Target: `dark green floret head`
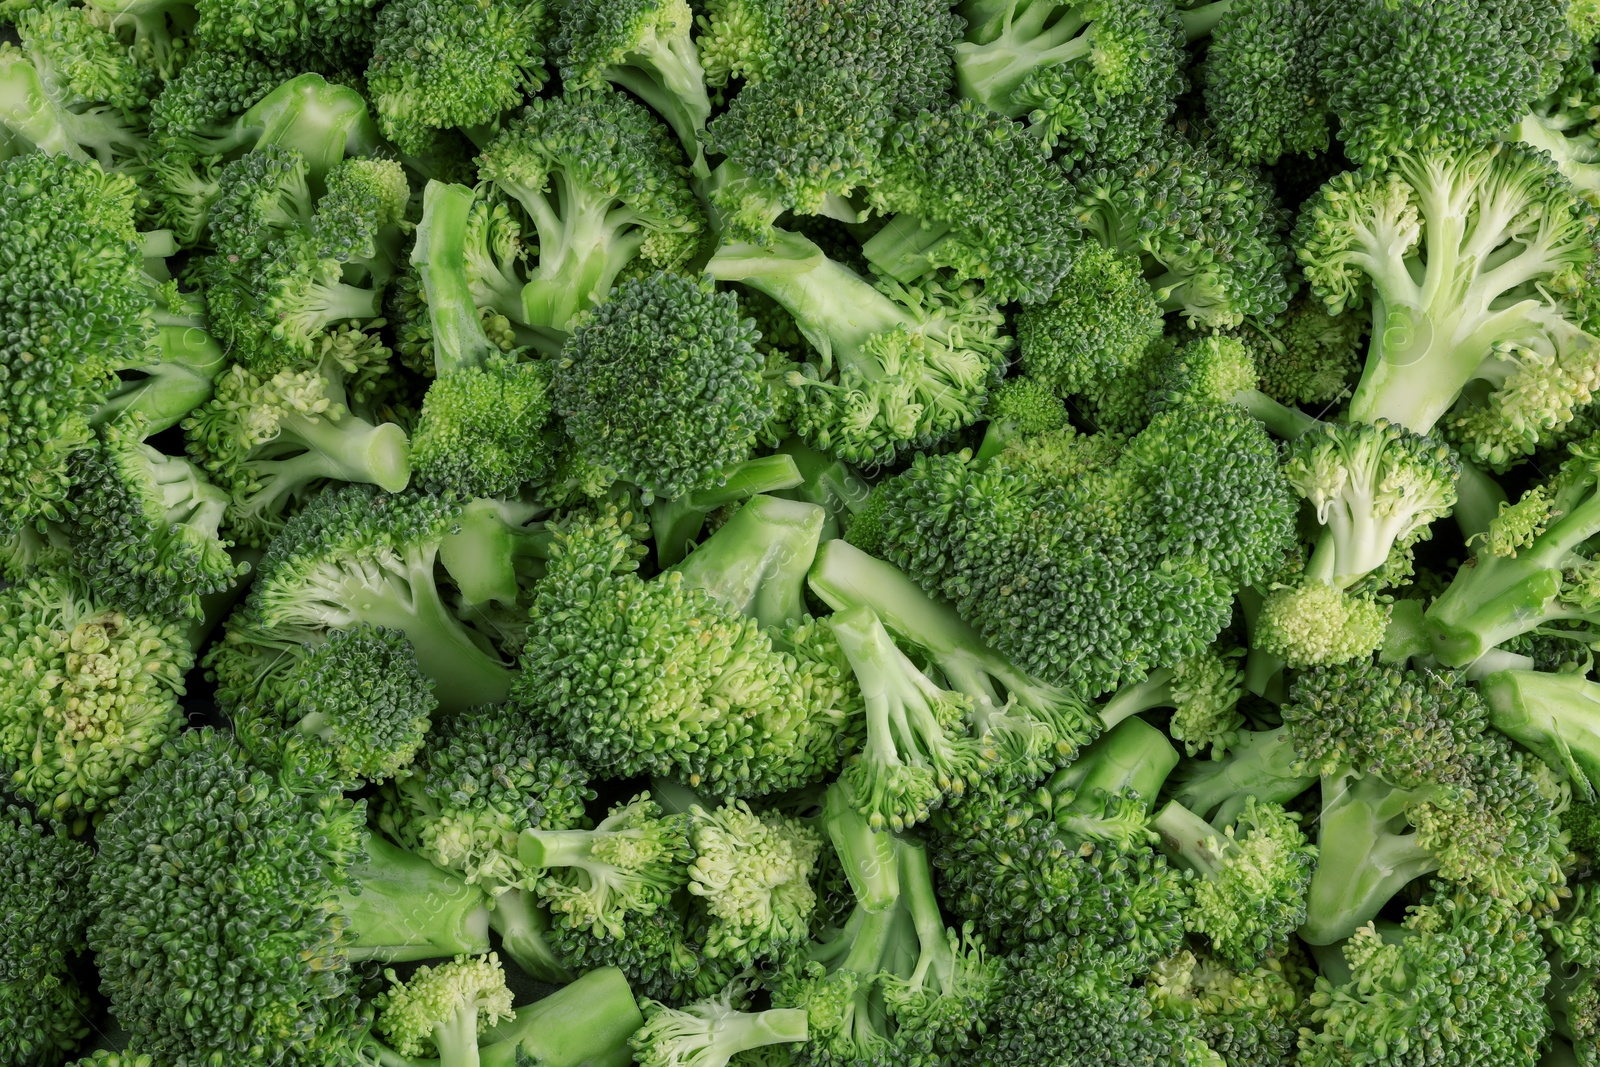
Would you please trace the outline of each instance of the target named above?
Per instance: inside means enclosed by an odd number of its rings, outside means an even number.
[[[513,495],[526,484],[548,479],[555,467],[555,447],[549,426],[552,410],[550,362],[520,361],[513,355],[490,354],[482,365],[443,372],[428,388],[412,443],[412,461],[417,483],[428,490],[461,498]]]
[[[1159,337],[1163,327],[1161,308],[1134,259],[1109,248],[1091,244],[1081,247],[1071,267],[1058,283],[1048,302],[1022,309],[1016,321],[1020,359],[1027,373],[1051,386],[1064,396],[1090,392],[1102,379],[1122,376],[1142,360],[1152,341]]]

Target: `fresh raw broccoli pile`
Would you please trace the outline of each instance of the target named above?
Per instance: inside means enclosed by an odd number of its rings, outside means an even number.
[[[1600,1067],[1600,0],[0,0],[0,1067]]]

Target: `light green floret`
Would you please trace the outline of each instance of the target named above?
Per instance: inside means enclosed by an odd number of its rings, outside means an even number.
[[[688,815],[668,815],[645,793],[615,807],[592,829],[527,829],[520,834],[516,851],[521,864],[535,877],[534,888],[558,924],[573,930],[589,930],[595,937],[625,938],[630,920],[647,916],[668,905],[673,894],[689,882],[689,862],[696,856],[689,837],[693,819]]]
[[[811,881],[823,845],[819,834],[800,822],[776,813],[757,815],[742,801],[734,801],[710,811],[692,807],[690,841],[695,856],[689,867],[688,891],[697,898],[711,922],[702,945],[707,955],[727,960],[734,965],[747,965],[762,957],[777,958],[808,939],[816,898]]]
[[[792,1046],[806,1041],[809,1035],[808,1014],[799,1008],[775,1008],[757,1012],[744,1011],[735,1006],[745,993],[743,985],[731,985],[718,996],[695,1002],[679,1010],[651,1000],[644,1001],[645,1024],[630,1040],[640,1067],[725,1067],[733,1061],[745,1066],[753,1062],[743,1054],[773,1046]]]
[[[1499,474],[1568,436],[1565,428],[1589,408],[1600,380],[1600,339],[1576,328],[1550,330],[1543,344],[1533,347],[1513,342],[1502,343],[1485,362],[1456,405],[1440,424],[1444,432],[1472,461]]]
[[[1296,668],[1349,662],[1373,652],[1383,644],[1390,612],[1387,606],[1366,595],[1346,593],[1332,585],[1318,581],[1276,589],[1267,595],[1253,629],[1253,647]]]
[[[486,146],[478,160],[480,177],[521,205],[537,232],[538,262],[522,290],[520,323],[558,339],[571,328],[575,315],[602,301],[625,270],[638,261],[637,269],[675,270],[695,253],[706,225],[704,212],[691,190],[682,151],[669,130],[642,105],[616,90],[569,90],[559,97],[535,99]]]
[[[1236,819],[1218,832],[1215,826],[1176,802],[1169,802],[1154,818],[1152,826],[1160,836],[1160,849],[1177,865],[1196,872],[1187,924],[1190,931],[1208,936],[1213,951],[1237,968],[1249,970],[1285,953],[1291,936],[1306,918],[1305,897],[1318,854],[1300,827],[1299,817],[1274,804],[1250,797]]]
[[[1183,742],[1190,758],[1204,752],[1217,759],[1233,745],[1245,721],[1237,706],[1244,693],[1244,675],[1240,665],[1244,650],[1211,648],[1200,655],[1181,660],[1173,667],[1155,669],[1138,682],[1122,687],[1100,710],[1100,719],[1109,727],[1125,718],[1154,708],[1169,707],[1175,709],[1167,730],[1174,740]]]
[[[195,653],[184,630],[170,618],[116,610],[68,578],[44,575],[0,592],[0,654],[7,667],[0,675],[0,759],[12,794],[81,829],[155,759],[163,743],[186,722],[178,703]]]
[[[552,372],[555,404],[567,434],[588,463],[614,471],[619,479],[640,488],[645,505],[722,482],[726,468],[748,458],[771,414],[753,322],[740,317],[737,299],[731,291],[718,293],[711,279],[659,273],[622,282],[605,302],[580,317]]]
[[[384,5],[379,14],[366,81],[382,132],[406,153],[424,152],[439,129],[487,126],[544,86],[544,44],[549,34],[545,0],[518,0],[508,3],[482,3],[477,0],[404,0]]]
[[[478,957],[458,956],[450,963],[420,967],[403,983],[392,970],[385,972],[391,986],[377,998],[377,1029],[399,1055],[417,1058],[436,1057],[442,1067],[475,1067],[480,1063],[479,1038],[497,1024],[515,1020],[511,994],[496,954]]]
[[[989,422],[981,445],[975,457],[979,463],[985,462],[1020,440],[1060,430],[1067,425],[1067,408],[1054,390],[1034,377],[1025,375],[1006,379],[993,391],[986,409]]]

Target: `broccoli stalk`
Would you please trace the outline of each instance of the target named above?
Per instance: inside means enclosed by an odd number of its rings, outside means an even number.
[[[485,1034],[480,1047],[480,1067],[513,1067],[530,1061],[543,1067],[627,1067],[634,1062],[628,1038],[644,1023],[638,1005],[623,973],[614,966],[594,969],[541,999],[516,1009],[515,1019],[498,1023]]]
[[[90,420],[91,425],[102,425],[126,417],[139,417],[148,436],[172,427],[214,395],[216,379],[228,368],[227,356],[216,340],[200,327],[203,313],[183,322],[172,321],[174,316],[158,311],[155,361],[118,368],[119,383],[108,393],[105,401],[97,406]]]
[[[748,1013],[734,1008],[734,1000],[744,994],[743,986],[734,983],[717,996],[677,1009],[651,1000],[644,1003],[645,1024],[629,1039],[641,1067],[725,1067],[739,1053],[773,1045],[801,1043],[809,1037],[809,1017],[803,1009],[777,1008]]]
[[[1306,772],[1284,726],[1273,730],[1244,732],[1232,746],[1224,760],[1190,760],[1180,767],[1169,785],[1174,801],[1217,825],[1230,825],[1240,816],[1251,798],[1265,803],[1285,804],[1317,783],[1317,776]]]
[[[374,832],[365,839],[365,860],[349,870],[357,885],[338,894],[340,911],[349,918],[353,936],[347,954],[353,960],[404,962],[458,954],[479,954],[488,951],[490,922],[488,899],[484,891],[441,869],[424,858],[391,843]]]
[[[1480,682],[1480,691],[1487,706],[1491,725],[1538,755],[1550,768],[1563,775],[1581,801],[1594,804],[1600,784],[1600,686],[1579,674],[1556,674],[1525,670],[1510,670],[1493,673]]]
[[[656,500],[649,507],[653,540],[655,544],[658,564],[664,567],[676,565],[686,557],[703,528],[707,517],[718,508],[764,494],[776,493],[802,485],[804,480],[794,458],[786,454],[754,457],[722,470],[720,485],[702,487],[670,500]]]

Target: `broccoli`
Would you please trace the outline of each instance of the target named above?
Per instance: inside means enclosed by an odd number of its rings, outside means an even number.
[[[1185,760],[1167,783],[1168,792],[1174,801],[1212,824],[1227,826],[1236,821],[1253,798],[1264,804],[1286,804],[1317,784],[1317,775],[1308,772],[1294,746],[1287,727],[1266,730],[1242,730],[1221,760]]]
[[[1011,118],[1027,117],[1049,146],[1063,146],[1070,156],[1093,154],[1110,160],[1128,157],[1140,147],[1150,131],[1163,125],[1184,87],[1183,35],[1172,5],[1144,0],[1098,4],[1042,0],[964,0],[955,7],[967,23],[965,38],[956,48],[957,81],[961,94]]]
[[[986,293],[1003,302],[1014,300],[1036,303],[1049,298],[1068,271],[1078,243],[1075,220],[1064,177],[1038,139],[1024,126],[988,112],[981,104],[963,101],[943,109],[919,113],[891,134],[890,145],[869,194],[874,208],[889,217],[861,250],[876,271],[907,285],[932,270],[948,270],[957,278],[983,280]]]
[[[1301,1032],[1299,1062],[1307,1067],[1377,1064],[1438,1064],[1447,1067],[1510,1067],[1534,1063],[1551,1025],[1541,996],[1550,975],[1533,920],[1501,902],[1441,886],[1409,909],[1403,924],[1366,924],[1342,945],[1343,966],[1318,954],[1322,969],[1312,996],[1311,1026]],[[1471,1003],[1472,1011],[1460,1013],[1458,1005]]]
[[[605,302],[580,317],[551,372],[554,406],[567,434],[586,462],[640,489],[641,503],[677,498],[697,488],[718,488],[728,468],[750,457],[758,434],[771,415],[752,321],[741,318],[734,294],[716,291],[710,279],[659,273],[622,282]]]
[[[1363,663],[1306,671],[1297,678],[1281,711],[1292,742],[1307,768],[1322,774],[1322,799],[1317,842],[1320,860],[1309,886],[1306,921],[1299,934],[1309,943],[1325,945],[1350,935],[1408,883],[1430,873],[1517,907],[1551,903],[1561,882],[1560,862],[1564,851],[1552,792],[1538,770],[1496,733],[1488,732],[1487,711],[1476,692],[1445,672],[1424,673]]]
[[[194,32],[197,15],[192,4],[184,0],[91,0],[86,6],[91,22],[105,27],[128,47],[128,51],[143,66],[154,71],[165,82],[170,82],[186,68],[197,52]],[[25,6],[36,6],[31,1]]]
[[[754,813],[744,801],[735,800],[713,810],[691,807],[690,843],[695,854],[689,869],[687,889],[710,920],[703,947],[708,956],[748,965],[760,957],[779,958],[808,940],[816,896],[811,883],[823,843],[818,834],[800,821],[775,812]]]
[[[144,114],[154,82],[153,72],[141,65],[107,28],[96,23],[89,9],[61,3],[44,4],[19,13],[15,25],[18,43],[0,45],[0,141],[6,144],[5,156],[17,154],[11,145],[24,146],[84,162],[95,161],[109,170],[126,167],[147,143]]]
[[[1371,340],[1364,370],[1350,403],[1351,421],[1373,422],[1381,418],[1420,434],[1428,434],[1503,344],[1553,356],[1575,340],[1584,318],[1574,293],[1596,258],[1592,215],[1544,154],[1513,144],[1405,150],[1382,163],[1334,176],[1302,210],[1293,240],[1313,293],[1334,316],[1371,304]],[[1394,6],[1405,11],[1418,7],[1409,0]]]
[[[759,795],[816,781],[835,770],[861,714],[859,693],[837,682],[837,658],[793,655],[785,634],[807,624],[802,585],[821,531],[822,509],[814,505],[756,496],[675,568],[647,582],[636,575],[639,551],[629,515],[610,511],[557,530],[546,575],[534,589],[533,616],[515,701],[530,713],[546,719],[585,765],[614,777],[653,772],[715,795]],[[819,627],[813,640],[827,640]]]
[[[225,526],[241,543],[263,547],[279,532],[297,506],[331,481],[372,483],[391,493],[405,489],[411,474],[408,442],[404,430],[392,423],[372,421],[371,380],[384,373],[391,354],[376,337],[343,325],[320,339],[317,362],[261,375],[237,363],[219,378],[213,397],[184,420],[188,453],[224,491]]]
[[[1154,966],[1145,986],[1159,1015],[1180,1020],[1230,1067],[1287,1067],[1294,1062],[1299,1031],[1309,1020],[1311,1008],[1308,1002],[1315,976],[1303,954],[1291,951],[1284,959],[1269,959],[1256,968],[1239,970],[1207,954],[1184,950]]]
[[[1285,953],[1291,935],[1306,919],[1306,894],[1318,854],[1299,826],[1299,817],[1277,805],[1250,797],[1235,821],[1220,830],[1177,802],[1168,802],[1150,824],[1160,836],[1160,848],[1174,865],[1196,872],[1197,879],[1190,892],[1194,902],[1187,920],[1190,931],[1207,936],[1214,953],[1232,966],[1247,971]]]
[[[632,264],[664,270],[678,269],[695,253],[705,226],[703,211],[690,189],[682,151],[662,123],[632,99],[611,89],[568,90],[559,97],[535,99],[485,146],[478,160],[480,177],[521,206],[537,233],[538,263],[521,289],[518,322],[560,342],[578,314],[601,301]]]
[[[325,193],[316,198],[309,180],[308,159],[297,149],[270,143],[226,165],[219,175],[219,193],[210,210],[209,229],[215,252],[202,260],[196,273],[205,288],[212,327],[246,368],[263,375],[315,359],[330,332],[348,322],[371,324],[380,316],[382,288],[396,265],[398,229],[410,191],[402,167],[395,161],[351,158],[338,163],[327,173]]]
[[[254,51],[282,58],[314,69],[358,63],[372,51],[375,0],[315,0],[309,3],[297,1],[274,5],[228,3],[222,0],[192,0],[198,19],[195,33],[208,44],[235,52]]]
[[[1358,346],[1367,323],[1362,315],[1350,313],[1330,316],[1325,304],[1303,292],[1293,297],[1283,318],[1267,329],[1253,323],[1240,331],[1239,338],[1251,348],[1259,378],[1259,389],[1284,404],[1332,405],[1345,396],[1360,369],[1361,357]]]
[[[84,885],[92,859],[90,846],[69,836],[63,827],[50,827],[22,807],[0,804],[0,1008],[9,1025],[0,1034],[0,1064],[57,1064],[67,1059],[89,1033],[92,1008],[87,993],[72,972],[73,957],[86,950],[85,929],[91,913]]]
[[[470,0],[406,0],[383,5],[377,16],[371,61],[366,72],[367,85],[383,134],[406,153],[417,154],[427,150],[439,129],[490,126],[505,112],[521,104],[526,92],[536,92],[545,84],[544,43],[549,29],[544,0],[518,0],[512,3],[481,4]]]
[[[413,1058],[435,1053],[442,1067],[475,1067],[480,1063],[478,1038],[496,1024],[515,1020],[512,995],[495,953],[480,957],[457,956],[453,961],[436,967],[422,966],[402,983],[392,970],[385,972],[391,986],[374,1001],[379,1012],[376,1027],[396,1053]]]
[[[89,883],[92,909],[88,937],[112,1011],[133,1035],[132,1052],[148,1052],[164,1062],[220,1058],[298,1063],[322,1063],[355,1011],[353,961],[400,961],[488,951],[488,918],[481,891],[365,831],[363,809],[292,761],[270,770],[252,765],[231,738],[207,728],[183,733],[164,748],[139,789],[100,828]]]
[[[777,1008],[756,1012],[743,1011],[735,1005],[744,996],[745,988],[735,983],[716,996],[678,1010],[650,1000],[644,1003],[645,1023],[629,1040],[642,1067],[725,1067],[742,1053],[772,1045],[791,1045],[807,1041],[810,1023],[806,1012],[797,1008]]]
[[[798,434],[823,452],[860,465],[885,464],[908,452],[931,446],[979,419],[989,389],[999,381],[1011,340],[1000,333],[1002,321],[993,300],[970,283],[954,283],[935,274],[906,286],[886,278],[871,282],[826,256],[816,244],[796,233],[782,232],[769,247],[738,241],[724,242],[705,267],[718,280],[737,281],[768,295],[790,313],[817,356],[789,373],[786,381],[794,392],[792,420]]]
[[[1139,682],[1121,688],[1100,709],[1100,717],[1108,726],[1155,708],[1172,707],[1174,711],[1167,730],[1174,740],[1183,742],[1188,756],[1193,757],[1204,750],[1215,760],[1235,744],[1245,720],[1237,709],[1243,693],[1243,673],[1239,666],[1242,650],[1212,650],[1181,661],[1169,668],[1157,668]]]
[[[1596,968],[1600,966],[1600,896],[1592,883],[1575,888],[1572,898],[1558,914],[1542,921],[1551,971],[1548,1000],[1552,1011],[1555,1033],[1572,1043],[1577,1063],[1589,1067],[1600,1050],[1600,986],[1595,977]]]
[[[487,634],[457,619],[434,572],[441,545],[459,516],[459,506],[421,495],[389,496],[370,486],[355,485],[324,491],[287,524],[266,550],[245,604],[231,616],[221,639],[206,656],[205,665],[216,677],[219,690],[249,700],[257,680],[281,664],[285,651],[323,643],[336,631],[364,624],[401,631],[412,645],[419,668],[436,683],[439,706],[446,714],[506,698],[515,675]]]
[[[1254,626],[1254,650],[1294,667],[1311,667],[1350,662],[1370,654],[1383,645],[1390,615],[1388,606],[1365,594],[1348,594],[1326,581],[1313,580],[1277,587],[1265,598]]]
[[[987,408],[988,424],[975,457],[979,463],[984,463],[1018,440],[1060,430],[1068,424],[1068,410],[1056,392],[1035,378],[1023,375],[1005,379],[993,392]]]
[[[558,31],[551,46],[559,62],[564,87],[597,90],[609,82],[634,94],[665,120],[677,136],[699,177],[707,174],[700,138],[711,112],[705,74],[695,42],[691,38],[695,15],[687,0],[630,0],[621,4],[602,0],[565,0],[558,7]]]
[[[1600,698],[1600,686],[1577,673],[1557,674],[1523,670],[1506,670],[1486,676],[1479,685],[1491,726],[1529,749],[1567,782],[1576,796],[1587,803],[1594,803],[1600,783],[1600,716],[1596,715],[1595,704]]]

